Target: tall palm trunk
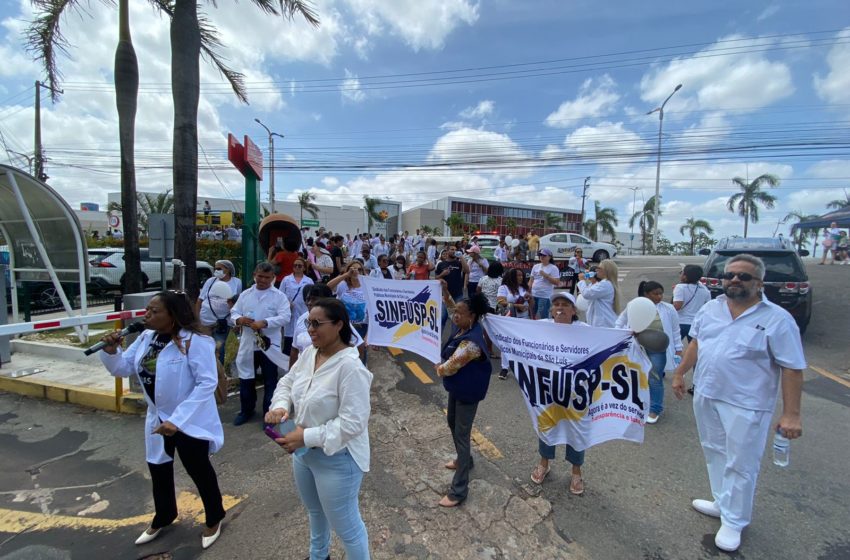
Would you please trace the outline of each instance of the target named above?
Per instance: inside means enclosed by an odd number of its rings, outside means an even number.
[[[747,236],[748,230],[749,210],[747,202],[745,200],[744,205],[744,217],[745,221],[744,226],[744,238],[748,237]]]
[[[196,252],[194,228],[197,204],[198,164],[197,118],[199,99],[199,66],[201,42],[196,0],[176,0],[170,30],[172,62],[171,74],[174,111],[173,146],[173,178],[175,213],[175,256],[183,261],[186,266],[186,291],[193,300],[198,295],[199,289],[196,265]]]
[[[132,43],[129,22],[129,0],[119,0],[119,37],[114,60],[114,77],[119,130],[122,216],[124,236],[125,264],[125,277],[123,289],[127,293],[141,292],[143,289],[140,262],[136,185],[134,161],[134,126],[137,107],[139,76],[137,57]]]

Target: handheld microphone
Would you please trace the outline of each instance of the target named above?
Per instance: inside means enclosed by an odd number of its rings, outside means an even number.
[[[123,329],[119,332],[121,339],[129,334],[141,332],[145,329],[143,322],[136,322]],[[84,354],[88,356],[101,350],[108,344],[104,341],[101,341],[84,350]]]

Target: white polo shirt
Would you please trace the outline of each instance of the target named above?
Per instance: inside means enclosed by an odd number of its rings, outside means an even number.
[[[736,319],[732,318],[725,294],[705,304],[698,312],[691,327],[690,336],[698,340],[698,357],[694,377],[695,391],[704,396],[726,402],[746,409],[772,412],[775,408],[782,367],[801,370],[807,367],[803,351],[799,329],[791,315],[785,310],[762,297],[762,301],[747,310]]]

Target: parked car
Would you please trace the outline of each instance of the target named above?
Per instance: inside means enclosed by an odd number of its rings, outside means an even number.
[[[553,259],[567,259],[573,256],[577,248],[582,249],[585,258],[591,258],[597,262],[615,257],[617,253],[617,248],[614,244],[593,241],[582,235],[573,233],[562,232],[545,235],[540,238],[540,249],[549,249],[553,254]]]
[[[499,245],[500,239],[499,235],[483,234],[474,234],[477,239],[477,243],[481,251],[480,255],[489,261],[494,261],[494,251]]]
[[[93,248],[88,250],[90,266],[90,281],[93,287],[103,289],[114,289],[123,287],[125,270],[124,250],[120,248]],[[161,285],[161,271],[160,260],[150,257],[148,248],[140,248],[141,266],[144,286]],[[213,275],[213,268],[209,263],[202,261],[197,261],[196,266],[201,284]],[[182,262],[178,259],[166,260],[166,286],[170,283],[173,276],[174,265]]]
[[[798,254],[790,242],[782,238],[749,238],[731,237],[720,240],[712,250],[703,249],[700,254],[709,254],[704,264],[704,276],[701,281],[710,291],[713,298],[723,293],[722,283],[719,277],[724,271],[726,262],[735,255],[746,253],[760,258],[765,264],[764,295],[772,302],[787,310],[794,318],[802,335],[810,322],[812,311],[812,290],[806,270],[800,256],[808,256],[808,251],[803,250]]]

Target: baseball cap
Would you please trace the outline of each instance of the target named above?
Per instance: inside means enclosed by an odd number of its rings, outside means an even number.
[[[473,253],[480,254],[481,250],[479,246],[475,245],[472,246],[465,251],[468,253]]]
[[[545,249],[541,249],[538,253],[538,255],[543,256],[547,256],[552,257],[553,255],[552,251],[547,248],[543,248]]]
[[[558,299],[563,299],[567,300],[576,306],[576,300],[574,296],[568,292],[564,291],[554,291],[550,297],[550,302],[554,303]]]

